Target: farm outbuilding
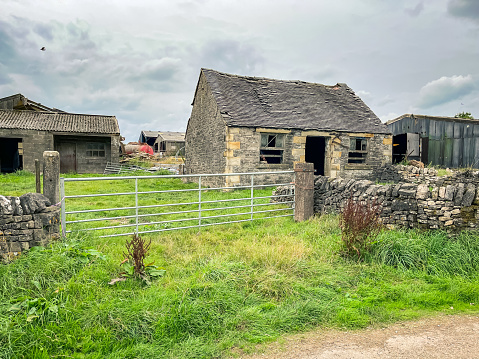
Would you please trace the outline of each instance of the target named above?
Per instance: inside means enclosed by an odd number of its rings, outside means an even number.
[[[1,109],[0,114],[0,166],[1,172],[12,172],[23,169],[30,171],[35,171],[35,159],[42,160],[44,151],[57,150],[60,154],[60,169],[62,173],[70,172],[85,173],[103,173],[107,162],[118,163],[119,159],[119,139],[120,135],[118,123],[115,116],[107,116],[75,114],[61,112]]]
[[[198,80],[186,133],[186,173],[192,174],[207,173],[232,173],[291,170],[296,162],[313,162],[316,174],[334,177],[357,177],[371,174],[373,169],[391,161],[392,149],[392,137],[389,130],[362,100],[345,84],[325,85],[300,81],[289,81],[233,75],[207,69],[202,69]],[[225,180],[228,186],[241,184],[240,176],[230,176]]]
[[[160,153],[168,155],[174,155],[180,150],[182,150],[180,154],[184,154],[185,138],[185,132],[161,131],[146,131],[144,130],[140,132],[139,143],[145,143],[152,147],[155,153]]]
[[[185,132],[175,132],[167,131],[165,132],[159,132],[158,136],[155,142],[153,147],[155,152],[162,153],[166,155],[174,155],[179,152],[182,155],[184,155],[185,139]]]
[[[429,164],[452,168],[469,167],[479,168],[479,120],[447,117],[428,116],[411,114],[406,114],[387,122],[387,126],[393,135],[393,162],[398,163],[406,158],[420,160],[425,164]]]
[[[40,103],[31,100],[21,94],[17,94],[0,99],[0,109],[4,109],[27,110],[34,111],[51,112],[65,112],[60,110],[53,108],[48,107]]]
[[[153,147],[156,140],[160,132],[161,131],[154,131],[146,130],[142,130],[140,134],[138,142],[141,143],[145,143],[152,147]]]

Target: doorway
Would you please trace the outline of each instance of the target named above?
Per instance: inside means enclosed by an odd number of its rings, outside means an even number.
[[[393,163],[397,164],[401,162],[406,159],[411,160],[420,160],[423,158],[420,154],[420,141],[419,134],[415,133],[404,133],[404,134],[393,135]]]
[[[326,141],[326,137],[308,136],[306,138],[305,161],[314,164],[315,175],[320,175],[324,176],[325,172],[325,163]]]
[[[62,173],[77,172],[76,149],[76,143],[72,142],[57,142],[55,148],[56,146],[56,151],[60,152],[60,172]]]
[[[23,169],[23,144],[21,138],[0,138],[0,172],[5,173],[11,173]]]

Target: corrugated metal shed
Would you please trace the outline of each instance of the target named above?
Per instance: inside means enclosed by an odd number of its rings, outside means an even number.
[[[415,133],[419,134],[421,146],[421,160],[427,164],[437,165],[454,168],[471,166],[475,168],[479,168],[479,120],[475,119],[466,119],[446,117],[439,117],[409,114],[406,114],[386,123],[395,138],[400,135],[410,133]]]

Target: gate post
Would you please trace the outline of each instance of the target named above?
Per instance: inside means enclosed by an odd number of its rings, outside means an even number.
[[[59,193],[60,171],[60,159],[59,152],[55,151],[43,151],[43,193],[50,201],[52,205],[54,205],[60,202]]]
[[[296,163],[294,168],[295,174],[295,214],[294,216],[296,221],[304,221],[308,219],[313,215],[314,199],[314,163]]]

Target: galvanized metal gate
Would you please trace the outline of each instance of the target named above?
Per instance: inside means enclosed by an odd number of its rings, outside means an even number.
[[[60,178],[62,232],[64,236],[73,231],[99,231],[100,237],[112,237],[174,230],[250,221],[268,218],[294,216],[294,171],[187,175],[121,176],[74,178]],[[202,182],[213,179],[210,177],[226,177],[239,175],[241,179],[249,178],[249,183],[237,186],[225,187],[206,187]],[[279,186],[290,188],[290,192],[276,195],[272,195],[272,188]],[[91,183],[100,181],[104,186],[95,186],[106,193],[91,193]],[[106,200],[114,205],[110,207],[101,204]],[[117,206],[113,204],[120,199],[123,206]],[[281,177],[283,182],[273,180]],[[119,190],[107,191],[109,187]],[[288,181],[283,181],[288,176]]]

